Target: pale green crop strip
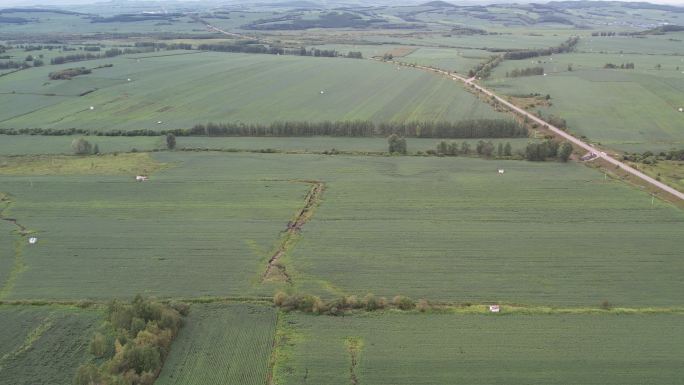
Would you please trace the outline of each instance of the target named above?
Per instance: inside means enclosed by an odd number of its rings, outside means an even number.
[[[52,327],[53,321],[48,317],[47,317],[34,329],[26,336],[24,343],[15,350],[4,355],[0,359],[0,369],[2,371],[3,365],[6,361],[18,356],[30,349],[37,340],[48,330]]]

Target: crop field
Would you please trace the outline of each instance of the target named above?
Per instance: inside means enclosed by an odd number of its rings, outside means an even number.
[[[15,226],[6,221],[0,221],[0,245],[3,245],[0,248],[0,296],[2,295],[15,264],[16,246],[17,239],[14,235],[15,230]],[[1,202],[0,205],[0,213],[4,207],[3,207]]]
[[[306,176],[327,182],[323,200],[292,254],[283,260],[297,285],[305,292],[316,291],[328,295],[373,293],[389,297],[399,294],[452,301],[501,302],[565,305],[596,305],[605,300],[627,306],[668,306],[681,303],[678,292],[683,289],[675,274],[684,268],[678,256],[681,243],[679,228],[684,220],[682,211],[661,202],[652,206],[648,195],[579,165],[546,163],[540,164],[460,158],[374,158],[366,159],[335,157],[316,160],[317,168]],[[287,169],[300,169],[295,164],[288,162]],[[506,169],[505,175],[496,174],[496,168]],[[302,156],[301,163],[311,161]]]
[[[388,148],[387,138],[326,137],[177,137],[177,149],[203,149],[255,151],[270,149],[286,152],[322,152],[334,149],[347,152],[387,152]],[[71,142],[81,136],[41,136],[19,135],[0,135],[0,156],[51,154],[72,154]],[[87,140],[98,145],[101,153],[124,152],[133,150],[147,151],[166,148],[165,137],[125,137],[85,136]],[[420,151],[434,150],[441,139],[407,138],[408,151],[414,153]],[[510,143],[513,151],[522,150],[531,139],[519,138],[482,140],[490,140],[496,145]],[[468,142],[473,149],[476,145],[479,139],[446,139],[447,142]],[[0,158],[0,168],[3,162]]]
[[[3,298],[60,298],[64,299],[128,297],[141,293],[175,297],[249,294],[259,278],[271,250],[288,221],[301,206],[308,184],[285,181],[286,175],[269,179],[233,175],[229,157],[212,154],[203,156],[164,156],[167,169],[152,175],[153,182],[135,183],[133,170],[123,176],[117,171],[116,162],[123,162],[124,167],[130,167],[130,156],[111,157],[105,174],[91,174],[88,167],[61,168],[71,175],[0,176],[3,193],[8,193],[15,204],[6,212],[36,234],[40,241],[35,245],[25,245],[22,255],[25,268],[21,269],[12,289],[3,293]],[[39,170],[51,170],[49,159]],[[183,163],[181,167],[170,167],[177,162]]]
[[[483,50],[470,49],[442,48],[432,48],[420,47],[412,53],[397,60],[409,63],[414,63],[419,65],[432,66],[439,68],[462,73],[467,73],[471,69],[481,62],[485,61],[493,54]]]
[[[0,135],[0,156],[29,155],[54,154],[74,154],[71,146],[72,140],[82,137],[78,135],[74,136],[46,136],[24,135]],[[156,149],[166,148],[165,138],[161,137],[149,137],[145,136],[129,137],[108,137],[104,136],[94,137],[83,137],[93,144],[97,144],[101,153],[128,152],[134,149],[142,151],[150,151]]]
[[[188,319],[177,340],[159,378],[155,383],[159,385],[190,385],[199,384],[203,385],[224,384],[258,385],[265,384],[276,325],[276,312],[269,307],[245,304],[209,304],[207,305],[193,305]]]
[[[313,384],[348,385],[352,372],[360,384],[415,385],[463,383],[472,384],[614,384],[675,383],[679,382],[684,331],[680,315],[547,315],[529,316],[523,315],[385,314],[378,316],[320,317],[288,313],[284,321],[289,329],[290,343],[283,349],[289,359],[278,364],[275,376],[278,385],[309,383]],[[351,339],[358,342],[357,365],[352,368],[348,343]]]
[[[165,167],[153,175],[151,183],[132,182],[132,175],[0,176],[3,190],[16,200],[9,213],[39,235],[39,244],[24,247],[23,258],[26,266],[5,298],[102,298],[106,293],[129,296],[139,292],[163,296],[272,294],[272,287],[258,283],[281,231],[301,205],[308,186],[295,180],[321,180],[326,185],[322,201],[292,252],[282,258],[296,288],[326,296],[373,293],[389,297],[399,294],[448,301],[460,301],[595,306],[605,300],[620,306],[670,306],[680,304],[682,261],[678,257],[681,246],[680,227],[684,219],[682,211],[657,200],[652,207],[650,196],[580,165],[487,160],[467,158],[379,157],[209,153],[157,153],[153,157]],[[497,174],[496,168],[505,168],[505,175]]]
[[[489,84],[503,93],[514,95],[537,93],[551,95],[553,107],[540,109],[546,114],[554,114],[565,119],[571,132],[587,136],[590,140],[618,150],[629,151],[661,151],[684,146],[684,134],[681,129],[682,114],[679,110],[677,96],[684,92],[684,75],[669,70],[669,75],[655,76],[645,74],[616,72],[622,70],[577,70],[579,71],[557,73],[545,77],[537,76],[510,79],[504,82],[493,81]],[[649,108],[638,109],[633,108],[636,102]]]
[[[0,306],[0,345],[0,384],[7,385],[70,384],[77,367],[86,360],[89,338],[100,321],[101,314],[95,311],[56,307],[8,306]]]
[[[419,71],[407,69],[393,70],[387,64],[355,59],[307,58],[290,56],[201,53],[194,51],[147,56],[125,57],[87,61],[89,69],[104,64],[114,64],[109,68],[94,69],[92,74],[79,76],[70,80],[48,80],[48,73],[58,69],[74,67],[73,63],[29,69],[0,78],[0,105],[0,128],[80,128],[94,130],[188,128],[197,123],[238,121],[245,122],[348,120],[362,119],[375,121],[454,120],[502,116],[460,87],[447,80]],[[34,105],[33,96],[25,93],[40,93]],[[82,96],[77,96],[89,90],[97,90]]]

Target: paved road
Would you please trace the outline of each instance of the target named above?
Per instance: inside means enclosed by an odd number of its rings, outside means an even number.
[[[441,70],[418,65],[414,67],[417,68],[445,75],[455,80],[461,81],[467,85],[471,85],[476,89],[488,96],[493,97],[501,103],[512,110],[549,129],[559,136],[576,145],[616,166],[629,173],[674,196],[684,201],[684,193],[681,192],[655,179],[612,157],[604,152],[556,127],[528,112],[516,106],[500,97],[489,90],[473,82],[476,78],[466,78],[456,74]]]

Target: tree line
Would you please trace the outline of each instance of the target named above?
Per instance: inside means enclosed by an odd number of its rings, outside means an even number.
[[[616,64],[610,63],[606,63],[604,66],[605,69],[635,69],[635,67],[634,63],[623,63],[618,65]]]
[[[109,303],[106,310],[106,322],[92,338],[89,348],[90,353],[97,359],[92,363],[84,364],[79,367],[73,380],[73,385],[152,385],[160,373],[164,360],[170,351],[171,345],[183,324],[183,317],[189,313],[189,305],[181,303],[165,304],[138,296],[130,304],[115,300]]]
[[[58,56],[51,59],[50,62],[53,65],[64,64],[64,63],[98,59],[105,58],[109,58],[125,54],[131,54],[149,52],[149,50],[146,50],[130,48],[121,49],[117,48],[112,48],[103,52],[105,54],[94,54],[89,52],[85,53],[70,54],[65,56]]]
[[[515,69],[509,72],[506,72],[506,77],[517,77],[534,76],[543,75],[544,73],[544,68],[542,67],[530,67],[526,68],[520,69]]]
[[[476,119],[453,122],[388,122],[376,124],[367,120],[310,122],[302,121],[277,121],[269,124],[227,123],[217,123],[197,124],[188,129],[155,130],[149,129],[123,130],[111,130],[107,131],[79,129],[27,128],[18,129],[8,128],[0,128],[0,135],[41,135],[52,136],[75,135],[118,136],[158,136],[172,133],[176,136],[291,136],[295,137],[308,136],[371,137],[387,137],[394,134],[404,137],[429,138],[511,138],[528,136],[528,129],[514,120],[496,119]]]
[[[285,311],[299,311],[307,313],[322,314],[334,316],[339,316],[352,311],[377,311],[387,309],[395,309],[405,311],[417,310],[423,312],[434,308],[427,300],[423,299],[417,301],[405,296],[398,295],[389,300],[385,297],[378,297],[370,293],[362,298],[358,298],[354,295],[346,296],[327,301],[322,300],[320,297],[304,294],[294,294],[290,295],[283,292],[277,292],[274,296],[273,301],[275,306]]]
[[[513,51],[506,52],[504,55],[504,59],[509,60],[519,60],[542,56],[546,56],[554,54],[572,52],[579,41],[579,36],[575,36],[569,38],[558,46],[554,47],[534,49]]]

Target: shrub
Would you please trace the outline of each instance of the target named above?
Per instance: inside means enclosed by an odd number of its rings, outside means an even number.
[[[407,297],[399,295],[398,295],[394,297],[392,302],[394,306],[402,310],[410,310],[414,308],[415,304],[413,300]]]
[[[94,355],[95,357],[100,358],[104,357],[109,352],[109,348],[107,338],[102,334],[98,332],[94,334],[90,344],[89,349],[90,353]]]
[[[287,294],[281,291],[278,291],[274,296],[273,301],[275,306],[281,307],[284,304],[288,297]]]
[[[417,304],[416,307],[420,312],[425,312],[430,309],[430,305],[428,301],[424,299],[420,299]]]
[[[92,144],[85,139],[83,138],[77,138],[79,139],[74,139],[71,144],[72,151],[77,155],[87,155],[92,153],[93,149]]]

